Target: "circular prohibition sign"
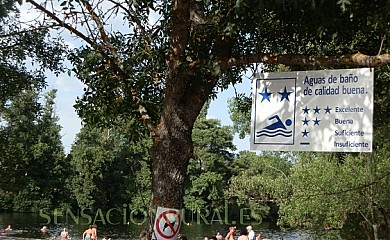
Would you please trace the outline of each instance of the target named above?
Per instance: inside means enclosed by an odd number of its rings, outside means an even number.
[[[181,220],[180,213],[177,211],[173,210],[169,210],[161,213],[158,217],[156,221],[156,229],[159,235],[164,238],[169,239],[170,239],[175,236],[178,232],[181,224]],[[173,215],[175,219],[171,222],[167,215]],[[169,235],[164,232],[165,229],[169,229],[172,234]]]

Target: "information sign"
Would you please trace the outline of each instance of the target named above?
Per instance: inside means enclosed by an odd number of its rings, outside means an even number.
[[[373,85],[373,69],[367,68],[354,69],[309,71],[274,73],[259,73],[253,83],[252,125],[251,134],[251,150],[286,151],[315,151],[338,152],[372,152]]]

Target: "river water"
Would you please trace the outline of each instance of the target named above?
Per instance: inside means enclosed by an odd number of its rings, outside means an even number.
[[[38,214],[14,213],[0,213],[0,239],[51,239],[54,237],[58,238],[61,231],[64,227],[68,229],[69,233],[73,240],[78,240],[82,239],[82,234],[89,224],[79,222],[77,225],[74,221],[66,221],[61,223],[58,219],[48,219],[43,217]],[[96,223],[98,227],[98,237],[101,239],[104,235],[113,240],[124,240],[139,239],[139,233],[144,229],[144,225],[135,222],[124,224],[119,221],[110,223],[100,221]],[[214,223],[210,224],[191,223],[182,225],[180,233],[185,235],[192,240],[201,240],[206,236],[214,236],[218,230],[223,236],[227,233],[229,225],[224,224]],[[263,236],[270,239],[297,240],[302,240],[317,239],[316,237],[303,231],[282,231],[275,226],[265,223],[260,224],[256,223],[251,224],[256,233],[261,232]],[[45,225],[49,227],[49,233],[41,233],[40,228]],[[3,229],[9,225],[12,225],[12,231],[5,233]],[[246,226],[236,225],[239,230]]]

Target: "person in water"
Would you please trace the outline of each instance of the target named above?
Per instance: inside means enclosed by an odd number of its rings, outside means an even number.
[[[240,232],[240,237],[239,235],[238,240],[249,240],[248,235],[248,233],[246,229],[242,229]]]
[[[252,228],[252,226],[247,226],[246,229],[248,232],[248,236],[249,240],[255,240],[255,233]]]
[[[188,240],[188,238],[184,235],[182,234],[178,234],[178,240]]]
[[[47,233],[48,231],[48,227],[46,226],[44,226],[39,230],[43,233]]]
[[[93,224],[95,225],[92,225],[92,229],[91,227],[93,233],[91,237],[91,240],[97,240],[97,225]]]
[[[71,239],[68,232],[66,228],[64,228],[60,235],[61,239],[62,240],[70,240]]]
[[[236,239],[234,237],[236,232],[236,228],[235,226],[231,226],[230,228],[229,226],[229,231],[225,237],[225,240],[232,240]]]
[[[92,240],[92,236],[94,235],[94,232],[92,228],[92,225],[90,225],[88,229],[84,231],[83,236],[83,240]]]
[[[148,232],[145,230],[141,232],[140,237],[141,240],[149,240]]]

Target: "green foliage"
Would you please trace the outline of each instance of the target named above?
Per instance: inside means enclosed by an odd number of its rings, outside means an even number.
[[[225,193],[225,198],[229,199],[233,199],[240,205],[250,208],[251,212],[251,216],[257,220],[267,218],[270,210],[274,204],[276,194],[286,194],[286,185],[289,182],[288,177],[291,164],[289,161],[289,155],[284,156],[270,153],[260,155],[250,152],[240,152],[240,155],[234,160],[235,174],[230,180],[230,184],[228,189]]]
[[[375,54],[389,51],[390,46],[389,35],[390,2],[386,0],[365,1],[324,0],[278,0],[274,1],[262,0],[217,1],[213,0],[183,1],[183,8],[167,0],[161,1],[152,0],[119,2],[108,12],[98,4],[92,7],[97,15],[92,20],[99,18],[107,26],[114,26],[106,16],[118,17],[122,12],[127,29],[119,32],[108,29],[94,28],[85,10],[73,11],[79,1],[67,0],[59,4],[66,15],[70,12],[78,27],[87,25],[86,35],[81,36],[91,46],[82,46],[69,55],[77,77],[86,85],[84,96],[77,100],[76,106],[79,114],[87,123],[116,125],[118,121],[127,121],[131,127],[124,133],[117,130],[97,129],[86,127],[72,150],[72,163],[75,173],[69,186],[80,207],[97,207],[109,204],[110,195],[106,195],[108,189],[120,186],[122,191],[110,192],[116,200],[121,199],[134,205],[141,205],[141,200],[128,195],[136,189],[135,180],[146,189],[149,180],[147,163],[139,165],[135,163],[147,162],[146,131],[142,124],[136,124],[140,117],[140,106],[145,107],[154,125],[166,132],[174,132],[169,116],[178,116],[174,120],[183,124],[183,136],[167,135],[165,141],[189,139],[195,119],[207,98],[214,97],[217,91],[242,80],[241,75],[246,65],[230,66],[234,61],[256,53],[323,55],[338,55],[360,51],[366,54]],[[234,175],[226,195],[241,204],[260,211],[256,218],[263,217],[271,206],[257,203],[275,200],[280,204],[281,222],[293,226],[304,226],[317,228],[323,224],[328,228],[344,226],[353,214],[360,214],[366,222],[382,224],[386,215],[381,212],[377,204],[386,211],[388,204],[379,189],[381,185],[386,187],[382,192],[387,193],[387,168],[385,161],[388,157],[388,86],[387,74],[385,70],[379,74],[381,80],[376,84],[382,92],[376,91],[376,104],[381,110],[375,122],[377,140],[374,155],[346,155],[342,158],[327,154],[278,155],[266,154],[259,156],[243,153],[235,162],[235,168],[230,167],[234,156],[230,128],[220,127],[218,121],[199,119],[192,132],[195,150],[188,169],[189,178],[185,200],[187,209],[220,206],[218,198],[227,187],[226,182]],[[2,73],[12,72],[12,79],[20,80],[18,73],[24,73],[23,68],[5,60],[27,56],[25,48],[10,47],[13,51],[3,51],[4,56]],[[243,110],[249,106],[249,98],[242,96],[232,106],[233,119],[239,123],[235,129],[242,136],[249,126],[243,120],[249,118]],[[174,168],[175,149],[158,148],[161,152],[153,152],[152,156],[168,169]],[[33,143],[12,141],[14,147],[6,156],[15,155]],[[46,56],[58,60],[46,52],[44,44],[30,50],[39,56]],[[45,144],[31,150],[37,156],[44,154]],[[180,171],[186,169],[187,155],[180,164]],[[152,13],[159,15],[155,24],[149,21]],[[15,162],[21,166],[28,158],[22,158]],[[169,151],[169,159],[162,158],[164,150]],[[17,138],[30,139],[20,131]],[[41,60],[41,64],[48,66],[53,62]],[[369,211],[381,217],[369,218]],[[20,46],[30,46],[28,39]],[[180,190],[174,198],[181,200]],[[129,171],[132,165],[136,169],[133,174]],[[9,89],[21,89],[18,84]],[[20,199],[24,199],[24,192],[20,192]],[[5,104],[9,95],[2,97]],[[114,186],[112,180],[121,183]],[[33,120],[35,116],[24,116]],[[33,184],[30,191],[36,191]],[[268,71],[275,66],[267,66]]]
[[[148,188],[150,185],[150,173],[147,166],[148,158],[148,151],[150,144],[148,139],[141,140],[132,138],[131,133],[134,126],[129,123],[117,122],[116,128],[103,128],[93,127],[88,125],[82,128],[71,150],[71,166],[74,171],[69,180],[68,186],[79,208],[104,209],[118,207],[122,208],[124,204],[130,205],[135,209],[145,209],[147,202],[142,205],[140,200],[145,199],[149,200],[150,194]]]
[[[124,34],[117,32],[112,35],[111,42],[121,54],[123,58],[123,70],[109,68],[110,64],[101,54],[90,48],[76,50],[70,55],[70,59],[75,66],[74,70],[78,78],[87,86],[84,90],[84,94],[82,98],[77,99],[75,107],[78,111],[79,116],[87,122],[106,126],[115,123],[115,119],[119,118],[126,119],[138,117],[138,110],[134,106],[137,101],[134,97],[133,93],[138,93],[142,98],[142,102],[147,109],[149,114],[153,120],[157,121],[161,110],[163,83],[165,75],[163,71],[164,65],[162,61],[166,56],[166,49],[155,46],[145,46],[144,40],[136,34]],[[163,40],[155,39],[155,43],[158,44]]]
[[[21,93],[10,100],[1,113],[2,122],[1,131],[2,141],[1,146],[3,153],[0,159],[1,187],[1,191],[6,199],[12,199],[13,206],[8,205],[8,210],[23,211],[37,211],[42,207],[51,207],[56,205],[65,200],[65,194],[61,191],[65,177],[66,165],[64,162],[64,154],[60,136],[60,127],[57,123],[58,119],[54,111],[54,107],[55,91],[48,92],[44,97],[44,106],[39,101],[40,97],[37,90],[32,89]]]
[[[207,108],[207,104],[203,110],[201,115],[195,123],[192,136],[194,143],[194,155],[189,164],[188,169],[189,180],[186,189],[186,193],[184,197],[184,202],[185,208],[193,212],[209,210],[221,210],[224,206],[223,191],[227,186],[227,182],[231,175],[231,164],[235,154],[231,153],[236,149],[232,142],[233,136],[229,127],[220,125],[220,121],[215,119],[206,119]]]
[[[367,3],[363,0],[359,0],[350,5],[347,1],[306,1],[302,0],[288,1],[264,1],[243,0],[241,1],[198,1],[191,3],[190,15],[197,16],[189,24],[184,34],[187,41],[184,55],[179,65],[181,70],[188,71],[188,85],[195,89],[200,86],[215,99],[218,89],[226,89],[229,85],[242,81],[242,74],[247,66],[234,66],[226,69],[221,66],[221,60],[230,58],[235,59],[254,53],[281,53],[315,55],[327,55],[342,54],[359,51],[368,54],[376,54],[389,48],[388,26],[389,20],[389,3],[385,0],[378,0]],[[133,14],[124,13],[128,32],[108,31],[110,46],[106,46],[97,40],[95,48],[84,46],[74,51],[70,56],[77,77],[87,85],[84,96],[78,100],[76,106],[80,115],[86,122],[107,123],[119,116],[137,116],[135,105],[140,100],[132,94],[137,93],[154,121],[158,122],[164,96],[163,92],[169,72],[167,65],[172,42],[170,38],[173,30],[172,21],[173,8],[170,1],[131,1],[126,3],[138,11]],[[154,24],[150,24],[149,17],[152,12],[162,17]],[[109,50],[114,48],[120,58],[115,58]],[[64,6],[73,1],[63,1]],[[213,81],[212,91],[208,84]],[[363,11],[367,17],[361,17]]]
[[[244,94],[240,94],[235,97],[236,98],[229,99],[228,104],[229,111],[230,117],[233,123],[233,128],[234,132],[238,133],[240,138],[243,139],[250,131],[251,126],[251,122],[247,120],[251,119],[251,115],[252,101],[251,97],[244,96],[246,95]]]
[[[390,91],[390,68],[387,66],[375,69],[374,93],[374,117],[373,119],[374,123],[374,127],[377,133],[379,133],[383,131],[387,131],[390,120],[388,117],[388,114],[390,110],[390,95],[388,94]]]
[[[29,30],[23,29],[17,17],[7,18],[0,20],[0,98],[0,109],[4,106],[5,102],[25,89],[29,89],[32,85],[41,90],[45,85],[45,71],[49,70],[57,74],[64,71],[62,63],[65,57],[66,48],[62,43],[62,39],[49,37],[49,29],[39,29]],[[5,1],[11,3],[16,1]]]
[[[132,196],[131,201],[129,205],[129,209],[131,209],[136,214],[145,214],[148,210],[149,202],[151,195],[151,173],[149,163],[148,161],[143,161],[139,163],[140,167],[135,173],[135,183],[134,187],[131,191],[127,191],[126,194]],[[133,169],[134,172],[137,169]]]
[[[15,6],[17,2],[19,5],[22,4],[22,0],[16,0],[18,1],[12,0],[2,0],[0,6],[0,22],[1,22],[3,18],[7,17],[10,12],[18,12],[18,8]],[[1,30],[1,25],[0,28]]]
[[[280,198],[280,223],[295,227],[299,226],[318,230],[335,229],[341,229],[351,221],[356,221],[355,213],[361,217],[360,223],[353,226],[356,230],[366,230],[367,236],[372,235],[371,231],[373,224],[383,225],[386,226],[387,215],[382,213],[389,212],[388,197],[390,187],[388,183],[390,169],[385,163],[390,155],[389,149],[381,149],[380,151],[370,154],[349,155],[345,157],[342,163],[336,160],[334,154],[318,154],[310,153],[300,154],[301,158],[292,168],[289,178],[290,184],[290,195],[286,198]],[[381,235],[387,233],[382,231]],[[384,239],[389,236],[384,235]]]

